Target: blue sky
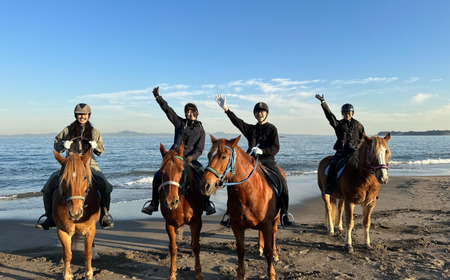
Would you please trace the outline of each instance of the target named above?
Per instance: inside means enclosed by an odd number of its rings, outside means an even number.
[[[275,124],[281,134],[334,134],[325,118],[315,94],[323,94],[332,111],[340,118],[340,106],[345,103],[352,103],[356,109],[355,118],[363,123],[369,135],[388,130],[419,130],[450,129],[450,30],[450,1],[183,1],[24,1],[2,0],[0,4],[0,116],[3,121],[0,127],[0,134],[39,133],[57,133],[74,120],[73,109],[78,102],[88,103],[93,109],[92,122],[102,133],[129,130],[143,132],[173,132],[173,128],[153,98],[150,90],[159,84],[161,94],[178,113],[183,115],[183,105],[188,102],[196,102],[200,111],[199,117],[208,133],[220,131],[239,134],[213,99],[218,92],[226,96],[229,108],[250,124],[256,122],[252,114],[253,105],[259,101],[267,102],[270,108],[269,121]]]

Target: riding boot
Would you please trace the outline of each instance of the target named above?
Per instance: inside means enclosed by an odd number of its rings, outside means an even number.
[[[289,197],[287,193],[281,193],[280,198],[280,204],[281,208],[280,212],[281,218],[281,225],[284,227],[290,226],[294,226],[295,224],[295,222],[289,220],[289,216],[293,216],[288,211]]]
[[[205,206],[204,210],[206,213],[206,215],[211,215],[215,213],[216,213],[215,205],[210,201],[210,196],[206,196],[205,199]]]
[[[112,217],[109,213],[110,204],[110,200],[111,198],[110,193],[106,193],[102,195],[101,205],[100,224],[103,229],[106,229],[114,227],[114,221]]]
[[[325,194],[332,195],[333,191],[333,187],[335,180],[335,175],[333,174],[329,171],[326,181],[326,185],[324,191]]]
[[[52,214],[52,193],[43,193],[43,200],[44,204],[45,214],[40,217],[37,222],[35,226],[35,227],[40,229],[47,230],[52,227],[56,227],[56,225],[53,219]],[[46,217],[45,221],[41,222],[40,221],[44,216]]]
[[[158,170],[155,174],[153,179],[152,186],[152,199],[144,203],[143,208],[142,206],[141,212],[145,214],[152,215],[153,212],[157,212],[158,211],[159,201],[159,195],[158,188],[159,186],[162,182],[161,172]],[[146,206],[148,202],[149,204],[150,205]]]

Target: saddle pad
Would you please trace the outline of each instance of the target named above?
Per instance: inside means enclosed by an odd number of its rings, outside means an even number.
[[[261,164],[260,165],[260,166],[262,170],[269,185],[271,185],[275,192],[277,197],[279,196],[279,192],[277,186],[281,186],[281,181],[280,179],[275,172]]]

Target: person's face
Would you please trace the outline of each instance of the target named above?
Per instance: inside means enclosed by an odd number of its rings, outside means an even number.
[[[79,123],[83,125],[84,124],[89,120],[89,114],[76,114],[76,118]]]
[[[186,119],[191,120],[195,120],[196,118],[196,116],[194,115],[196,115],[194,110],[189,110],[184,114],[186,115]]]
[[[345,112],[342,114],[344,119],[348,121],[352,118],[353,114],[353,112],[349,111],[351,112]]]
[[[265,121],[267,117],[267,111],[263,110],[259,110],[255,112],[255,117],[259,123],[261,123],[265,122]]]

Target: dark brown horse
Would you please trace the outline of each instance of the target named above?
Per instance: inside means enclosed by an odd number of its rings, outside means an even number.
[[[166,228],[169,238],[169,250],[171,258],[170,275],[170,279],[176,279],[176,257],[177,253],[176,236],[176,230],[186,224],[190,225],[191,233],[191,247],[195,257],[195,263],[196,279],[203,279],[199,255],[200,251],[200,245],[199,241],[202,224],[201,216],[203,211],[204,198],[200,191],[200,179],[195,173],[196,171],[188,163],[183,160],[183,155],[184,147],[182,143],[177,151],[173,150],[167,151],[161,143],[160,146],[160,151],[163,158],[161,169],[162,185],[153,187],[159,187],[161,210],[166,222]]]
[[[346,234],[345,238],[346,248],[349,252],[353,252],[351,233],[354,225],[353,216],[354,205],[360,204],[362,208],[364,233],[364,241],[367,248],[371,248],[369,235],[370,221],[372,211],[375,206],[380,184],[386,184],[388,181],[388,160],[390,156],[390,150],[387,143],[390,138],[390,132],[383,138],[376,136],[370,138],[365,135],[359,147],[349,159],[347,164],[341,175],[339,180],[340,190],[335,191],[332,196],[323,193],[326,182],[326,178],[325,171],[331,160],[331,156],[324,158],[320,163],[318,169],[318,184],[322,193],[322,197],[325,203],[326,217],[326,222],[329,234],[334,234],[334,223],[336,211],[336,199],[339,200],[339,212],[338,216],[341,230],[341,224],[342,205],[344,203],[346,223]]]
[[[70,268],[70,263],[72,259],[72,253],[71,249],[72,241],[75,242],[78,235],[84,236],[85,279],[93,279],[93,270],[91,266],[92,253],[92,246],[96,230],[96,223],[99,217],[100,211],[100,197],[96,188],[92,183],[92,175],[89,163],[92,149],[90,150],[82,156],[78,154],[70,153],[69,157],[65,158],[58,153],[54,152],[55,157],[62,166],[59,187],[54,196],[53,201],[53,218],[57,227],[57,233],[62,245],[63,251],[63,259],[65,267],[64,278],[66,280],[72,279],[72,274]]]
[[[261,240],[264,240],[264,246],[263,251],[268,265],[267,272],[269,279],[275,279],[276,275],[272,261],[278,259],[275,244],[275,238],[280,217],[276,204],[277,202],[275,190],[268,183],[260,167],[260,162],[257,166],[254,158],[243,151],[238,145],[239,137],[230,140],[222,139],[217,139],[211,135],[212,146],[208,156],[208,167],[205,169],[203,194],[209,195],[214,194],[220,186],[224,185],[229,187],[227,206],[231,221],[231,227],[236,238],[238,261],[237,279],[245,279],[245,266],[244,261],[245,249],[244,244],[245,234],[245,230],[249,228],[259,230],[260,243],[260,251],[262,245]]]

